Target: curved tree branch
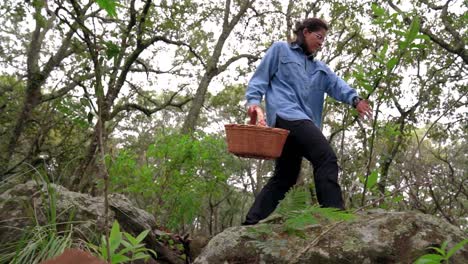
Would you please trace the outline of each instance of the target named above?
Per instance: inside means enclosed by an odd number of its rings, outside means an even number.
[[[161,103],[156,101],[152,98],[143,94],[134,84],[129,83],[133,90],[135,91],[147,101],[154,105],[154,107],[148,107],[133,103],[128,103],[120,105],[115,107],[110,115],[111,120],[112,119],[117,116],[120,112],[124,111],[137,110],[143,113],[148,117],[155,113],[164,109],[168,107],[175,107],[180,109],[186,104],[192,100],[191,98],[186,98],[179,101],[176,100],[176,97],[179,93],[186,85],[181,86],[178,91],[172,93],[170,97],[166,101]]]
[[[260,59],[260,57],[258,56],[253,55],[249,54],[242,54],[232,57],[222,65],[219,66],[216,70],[216,74],[218,74],[225,71],[231,64],[239,60],[239,59],[246,58],[248,59],[249,63],[251,63],[255,61]]]

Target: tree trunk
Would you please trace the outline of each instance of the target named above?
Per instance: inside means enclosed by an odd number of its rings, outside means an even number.
[[[405,117],[403,117],[402,116],[399,130],[399,134],[395,142],[392,146],[390,154],[385,158],[381,171],[381,175],[380,180],[378,183],[378,188],[381,195],[385,195],[386,185],[387,185],[388,175],[389,169],[394,159],[398,152],[403,141],[404,135],[403,136],[405,124]]]
[[[75,170],[72,176],[72,179],[69,186],[70,190],[75,191],[82,192],[89,187],[89,181],[93,174],[96,168],[96,157],[98,142],[98,134],[97,123],[94,127],[93,132],[91,139],[90,145],[88,146],[86,151],[86,155]]]
[[[5,166],[1,166],[7,170],[3,174],[2,172],[1,179],[6,176],[6,173],[10,167],[10,163],[16,149],[18,141],[27,123],[30,119],[32,114],[33,109],[38,105],[41,99],[40,83],[33,81],[29,81],[26,90],[26,95],[24,101],[22,110],[16,120],[16,123],[11,133],[9,141],[6,155],[4,161]]]
[[[190,134],[195,130],[196,124],[202,108],[208,88],[209,84],[215,75],[213,69],[209,72],[207,71],[203,77],[198,87],[195,97],[193,98],[192,105],[186,118],[182,129],[182,133],[186,134]]]
[[[218,67],[218,63],[221,55],[224,44],[234,28],[246,11],[254,1],[248,0],[243,2],[238,13],[229,22],[230,8],[231,0],[226,1],[224,16],[223,27],[222,32],[216,44],[212,54],[208,61],[206,68],[206,71],[197,89],[197,91],[191,107],[182,128],[182,133],[186,134],[190,134],[195,130],[197,121],[200,115],[201,109],[205,100],[205,97],[211,80],[221,72],[221,68],[228,67]],[[229,60],[229,64],[236,60]]]

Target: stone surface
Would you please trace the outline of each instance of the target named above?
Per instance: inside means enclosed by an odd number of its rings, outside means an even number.
[[[440,245],[445,241],[449,242],[448,249],[467,237],[463,231],[436,217],[416,212],[390,212],[378,210],[359,214],[352,221],[309,226],[305,231],[305,239],[279,231],[283,230],[277,219],[272,223],[264,223],[249,227],[232,227],[219,234],[212,239],[194,263],[201,264],[214,264],[223,263],[227,264],[242,263],[325,263],[329,264],[338,263],[377,263],[381,264],[390,263],[411,263],[420,256],[428,253],[427,247]],[[468,263],[468,251],[465,247],[452,258],[452,263],[459,264]],[[254,230],[271,230],[273,232],[260,232],[262,236],[254,235]]]
[[[428,253],[427,246],[438,246],[445,241],[449,242],[448,249],[467,237],[464,232],[437,217],[416,212],[390,212],[382,210],[374,210],[358,214],[354,220],[346,222],[317,224],[306,227],[304,231],[305,239],[284,233],[281,217],[271,217],[264,223],[250,227],[234,227],[227,229],[210,240],[208,244],[194,263],[202,264],[287,263],[398,263],[411,263],[421,255]],[[68,223],[71,219],[74,223],[75,235],[84,238],[89,238],[104,230],[104,199],[70,191],[60,186],[50,185],[54,188],[48,191],[48,186],[31,181],[24,184],[19,184],[0,194],[0,246],[5,243],[17,241],[21,238],[22,232],[26,227],[33,225],[36,220],[41,224],[47,223],[47,210],[49,202],[49,192],[56,191],[57,223]],[[152,215],[134,206],[124,195],[110,195],[110,226],[116,218],[124,231],[135,235],[147,229],[151,230],[144,243],[158,253],[158,263],[185,263],[180,253],[171,248],[164,240],[173,239],[174,243],[181,242],[169,234],[157,229],[156,222]],[[468,251],[466,247],[454,256],[451,263],[459,264],[468,263]],[[66,224],[58,224],[58,229],[66,229]]]
[[[104,232],[105,214],[103,197],[93,197],[87,194],[72,192],[61,186],[55,185],[38,184],[32,180],[24,184],[18,184],[0,195],[0,246],[20,240],[24,229],[35,224],[35,220],[42,225],[49,223],[48,217],[50,197],[55,197],[56,201],[57,223],[58,230],[65,230],[71,221],[73,224],[74,236],[82,238],[86,240]],[[110,210],[109,215],[109,228],[115,219],[119,222],[122,230],[135,236],[145,230],[151,230],[145,240],[146,246],[157,252],[160,263],[185,263],[178,249],[184,247],[172,235],[158,230],[153,216],[145,211],[135,207],[124,195],[114,194],[109,197]],[[172,239],[171,247],[166,243],[168,239]],[[55,196],[49,194],[55,192]]]

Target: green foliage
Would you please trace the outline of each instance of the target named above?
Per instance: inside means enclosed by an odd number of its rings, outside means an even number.
[[[293,187],[286,195],[270,218],[274,218],[279,214],[281,221],[279,232],[274,230],[272,226],[268,224],[268,217],[266,223],[252,227],[248,227],[246,237],[255,240],[248,242],[253,244],[257,249],[266,254],[275,255],[288,255],[288,244],[290,241],[281,234],[285,233],[290,236],[296,236],[306,240],[307,237],[305,231],[310,225],[321,224],[328,224],[339,221],[348,221],[354,218],[353,214],[334,208],[323,208],[310,205],[310,194],[306,187]]]
[[[387,69],[391,72],[395,67],[398,63],[399,59],[397,57],[393,57],[389,60],[388,61],[386,65]]]
[[[41,13],[41,9],[44,8],[44,1],[38,0],[33,0],[32,4],[35,9],[34,17],[36,21],[36,23],[42,27],[45,27],[46,25],[46,19]]]
[[[399,117],[397,111],[407,111],[410,104],[419,100],[417,110],[401,122],[416,122],[419,127],[428,120],[435,120],[444,113],[440,127],[429,123],[424,129],[433,147],[410,145],[418,149],[418,158],[404,148],[399,149],[387,175],[380,175],[391,187],[408,185],[404,192],[416,193],[409,203],[399,194],[392,197],[392,209],[425,208],[438,208],[466,227],[463,195],[458,195],[466,166],[462,151],[454,151],[454,141],[463,146],[464,129],[453,133],[447,131],[462,125],[466,96],[457,101],[456,96],[464,94],[466,77],[462,56],[455,54],[466,37],[466,13],[459,12],[460,1],[452,1],[446,11],[432,9],[421,0],[407,6],[401,1],[393,3],[402,10],[397,11],[384,1],[359,2],[361,1],[320,1],[313,7],[306,1],[296,1],[290,13],[292,18],[302,17],[305,10],[328,19],[331,26],[327,41],[318,58],[330,62],[337,74],[349,79],[363,97],[369,96],[379,118],[372,130],[365,125],[360,130],[346,107],[327,98],[328,113],[334,113],[324,130],[338,137],[329,140],[336,146],[343,171],[342,185],[349,202],[355,202],[361,186],[356,186],[356,175],[363,175],[366,167],[371,170],[366,187],[372,191],[376,186],[377,172],[390,157],[398,138],[405,143],[410,134],[407,124],[401,132],[394,124]],[[115,105],[109,105],[111,111],[128,102],[149,108],[158,107],[144,90],[175,89],[172,82],[156,72],[169,70],[168,79],[190,84],[181,91],[189,96],[208,69],[221,70],[230,57],[242,53],[258,55],[275,40],[284,39],[284,5],[279,1],[255,3],[255,11],[242,18],[224,45],[217,65],[208,65],[217,38],[221,32],[225,5],[224,1],[162,1],[150,5],[147,16],[142,17],[143,3],[136,1],[136,25],[127,32],[130,17],[130,1],[95,0],[92,8],[86,9],[84,1],[78,1],[83,8],[85,23],[98,43],[103,66],[102,79],[106,84],[111,84],[111,63],[120,51],[124,55],[123,62],[130,62],[139,34],[143,44],[156,35],[170,39],[172,44],[160,40],[144,51],[135,63],[117,68],[130,69],[123,88],[115,97]],[[158,135],[157,142],[146,151],[155,129],[174,127],[185,117],[185,111],[170,111],[170,117],[156,114],[151,118],[143,117],[133,124],[134,112],[125,110],[106,124],[106,149],[113,150],[132,145],[106,158],[112,169],[113,190],[127,194],[142,207],[152,212],[163,225],[175,227],[209,219],[203,209],[222,200],[226,192],[239,188],[227,185],[231,179],[247,180],[242,170],[256,171],[259,167],[254,163],[245,162],[241,170],[218,146],[208,150],[194,142],[173,136]],[[93,119],[91,103],[112,87],[99,87],[94,95],[92,90],[96,83],[93,77],[79,78],[82,73],[91,74],[90,53],[79,30],[71,38],[71,48],[62,50],[67,59],[53,68],[52,74],[39,89],[42,100],[77,83],[76,88],[51,101],[44,101],[36,108],[19,139],[18,146],[8,163],[14,164],[31,155],[25,162],[32,162],[40,155],[46,155],[55,178],[67,180],[72,172],[80,171],[78,165],[92,139]],[[39,74],[47,72],[46,61],[58,59],[57,51],[71,25],[76,25],[76,14],[68,4],[69,14],[53,21],[51,11],[58,9],[61,1],[5,1],[0,4],[2,29],[0,33],[2,72],[0,79],[0,153],[8,153],[9,138],[24,106],[24,94],[28,76],[27,59],[39,58]],[[209,89],[223,88],[205,105],[205,117],[197,126],[203,128],[229,122],[245,122],[245,108],[242,104],[247,79],[257,62],[253,59],[241,59],[229,66],[227,71],[216,76],[216,84]],[[42,28],[37,53],[26,48],[33,47],[31,27],[24,25],[30,20],[43,27],[50,18],[52,28]],[[130,134],[140,139],[137,147],[114,126],[131,124]],[[427,180],[433,183],[434,195],[418,184]],[[232,21],[241,1],[233,1],[229,16]],[[440,40],[437,44],[427,35],[419,34],[423,27]],[[297,226],[314,223],[308,218],[302,218],[297,214]],[[101,16],[109,14],[107,20],[92,15],[99,7]],[[448,154],[441,153],[441,161],[432,156],[448,149]],[[246,194],[239,192],[240,203],[245,203]],[[147,78],[142,78],[138,71],[147,69]],[[127,39],[126,52],[118,44]],[[88,175],[94,180],[93,167],[89,166]],[[361,151],[361,147],[373,147],[372,151]],[[341,136],[343,130],[342,147],[336,138]],[[396,109],[395,102],[401,102],[401,109]],[[164,64],[158,63],[158,59],[167,58]],[[126,7],[119,10],[119,2]],[[438,199],[440,206],[433,206]]]
[[[257,225],[259,226],[251,227],[247,227],[247,231],[249,231],[246,233],[247,237],[254,239],[267,240],[268,237],[274,232],[271,226],[272,225]]]
[[[372,171],[367,180],[367,184],[366,187],[367,189],[371,189],[377,182],[378,176],[378,172],[379,171],[375,170],[373,171]]]
[[[305,239],[304,231],[308,226],[316,224],[322,224],[340,221],[347,221],[353,219],[353,215],[345,211],[340,210],[336,208],[324,208],[317,206],[312,206],[311,203],[310,193],[308,189],[302,186],[292,188],[286,195],[285,197],[279,204],[273,215],[279,215],[282,220],[282,230],[291,235],[296,235]]]
[[[280,201],[280,202],[276,211],[279,214],[287,218],[294,217],[297,212],[304,210],[310,206],[310,192],[306,188],[302,187],[295,187],[288,191],[284,199]]]
[[[468,239],[464,239],[464,240],[456,244],[454,247],[447,251],[447,247],[448,243],[447,241],[443,242],[440,248],[438,247],[431,247],[429,248],[437,252],[436,254],[426,254],[418,258],[414,263],[415,264],[430,264],[449,263],[449,259],[459,250],[465,246],[468,242]]]
[[[54,103],[55,109],[65,118],[70,121],[75,125],[81,128],[85,129],[90,127],[90,123],[88,123],[87,114],[88,104],[86,104],[86,100],[81,97],[79,101],[74,98],[70,97],[65,97],[61,100]]]
[[[245,123],[246,113],[245,107],[243,102],[245,95],[245,85],[232,85],[224,87],[226,88],[214,96],[209,98],[210,106],[218,112],[210,118],[215,120],[219,118],[221,122],[230,123]]]
[[[67,248],[70,248],[72,244],[71,229],[64,232],[58,232],[55,225],[37,225],[24,231],[24,235],[20,241],[15,243],[5,245],[3,249],[0,250],[0,263],[22,264],[27,263],[36,264],[59,255]]]
[[[111,41],[107,41],[104,43],[106,47],[106,52],[107,58],[108,60],[113,58],[117,56],[119,54],[120,50],[118,46],[112,42]]]
[[[378,180],[378,170],[373,170],[370,175],[367,178],[367,182],[365,176],[359,176],[359,178],[360,182],[364,185],[365,184],[367,190],[373,190],[376,185],[376,184]]]
[[[99,6],[99,7],[103,9],[107,12],[110,17],[117,17],[117,11],[116,9],[119,4],[118,5],[118,0],[96,0],[96,2]]]
[[[130,234],[126,232],[122,232],[120,229],[120,224],[116,221],[114,221],[109,237],[109,245],[111,257],[111,264],[124,263],[140,259],[148,260],[151,256],[148,254],[150,253],[156,256],[156,254],[153,250],[145,248],[145,246],[142,242],[149,232],[149,230],[145,230],[136,237],[134,237]],[[108,260],[107,249],[107,243],[106,239],[104,235],[102,235],[101,240],[101,244],[97,246],[91,243],[87,245],[94,250],[102,260]]]
[[[35,222],[35,225],[24,230],[21,240],[4,245],[0,250],[0,263],[22,264],[27,263],[36,264],[59,255],[66,249],[71,247],[72,242],[73,225],[70,218],[67,223],[57,223],[57,196],[54,187],[47,181],[47,177],[43,177],[39,175],[40,180],[36,181],[39,187],[42,183],[47,187],[47,191],[40,190],[40,194],[44,201],[48,201],[48,210],[46,211],[47,223],[45,224],[40,223],[37,214],[37,208],[33,208],[34,205],[26,205],[30,214]],[[65,226],[65,231],[59,231],[58,226]]]
[[[300,213],[292,212],[285,215],[287,218],[283,225],[284,231],[290,234],[294,234],[305,239],[305,235],[303,232],[308,226],[321,223],[327,223],[339,221],[347,221],[353,219],[353,215],[347,212],[334,208],[323,208],[316,206],[310,206]]]
[[[409,29],[406,33],[405,36],[405,40],[399,43],[399,47],[403,50],[410,46],[410,45],[416,38],[418,34],[420,26],[420,22],[418,17],[415,17],[412,21]]]
[[[224,139],[206,135],[202,135],[198,138],[193,138],[188,135],[174,134],[170,135],[160,135],[156,138],[155,143],[150,145],[143,155],[144,161],[135,154],[123,149],[113,160],[108,157],[108,164],[112,190],[137,196],[141,199],[147,199],[153,201],[146,209],[158,216],[159,223],[170,228],[176,228],[186,223],[191,223],[200,212],[203,201],[209,198],[213,200],[220,200],[226,195],[227,181],[235,165],[235,158],[227,153]]]
[[[281,215],[284,221],[283,226],[283,230],[289,234],[294,234],[305,239],[305,235],[303,232],[308,226],[321,223],[333,221],[349,220],[352,219],[352,215],[344,211],[334,208],[323,208],[316,206],[311,206],[310,193],[305,187],[295,187],[288,192],[285,198],[280,203],[276,211],[277,213]]]
[[[387,83],[393,78],[392,74],[396,68],[401,62],[401,60],[406,58],[411,55],[411,51],[425,50],[426,46],[423,42],[428,40],[428,36],[419,33],[420,27],[420,19],[418,16],[414,16],[411,20],[410,26],[405,30],[405,25],[403,22],[403,17],[398,13],[389,14],[383,7],[376,3],[372,3],[371,6],[374,18],[373,23],[379,26],[386,36],[384,44],[380,52],[374,52],[374,56],[372,60],[379,64],[377,69],[385,65],[385,71],[380,70],[377,72],[378,76],[385,77]],[[371,93],[369,88],[363,80],[358,79],[358,86],[364,86],[369,93]],[[398,49],[391,47],[393,51],[387,54],[390,46],[393,46],[392,43],[398,44]],[[395,40],[389,42],[389,36],[392,32],[395,36]],[[416,43],[416,40],[421,40],[420,42]]]
[[[371,7],[373,12],[375,16],[379,17],[385,15],[386,11],[376,3],[375,2],[371,4]]]
[[[293,217],[289,218],[284,222],[283,226],[283,230],[290,235],[295,235],[304,239],[306,238],[306,236],[304,232],[303,232],[305,228],[309,227],[307,226],[318,224],[318,220],[315,216],[311,214],[311,210],[306,210],[298,214]]]
[[[10,75],[0,75],[0,114],[0,123],[2,124],[0,127],[0,135],[6,135],[11,128],[14,124],[15,118],[18,114],[21,108],[21,103],[24,97],[25,83]],[[0,146],[7,143],[0,139]]]

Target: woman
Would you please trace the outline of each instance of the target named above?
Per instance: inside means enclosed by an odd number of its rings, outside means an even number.
[[[300,171],[303,156],[312,163],[314,170],[314,180],[319,204],[324,207],[344,208],[341,189],[338,183],[338,169],[337,158],[332,148],[320,130],[322,113],[325,93],[340,101],[351,105],[356,108],[361,118],[365,116],[371,118],[372,111],[367,101],[361,99],[353,89],[334,73],[322,62],[314,59],[315,55],[321,48],[328,30],[326,22],[317,18],[309,18],[297,24],[295,30],[296,40],[290,44],[282,41],[274,43],[268,50],[249,83],[246,95],[249,116],[257,115],[260,125],[282,128],[290,131],[281,155],[276,161],[274,175],[260,192],[250,210],[243,225],[252,225],[265,218],[272,213],[287,191],[295,184]],[[265,95],[267,118],[266,122],[260,104]]]

